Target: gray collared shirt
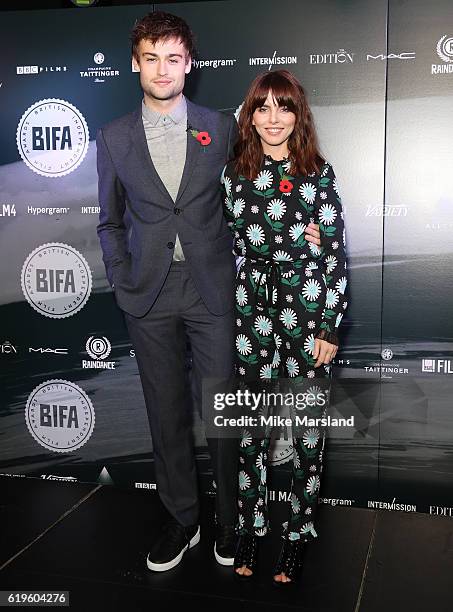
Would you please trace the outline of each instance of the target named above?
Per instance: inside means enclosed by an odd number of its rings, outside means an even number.
[[[174,202],[177,196],[185,163],[187,143],[187,104],[183,95],[181,101],[169,114],[162,114],[154,111],[142,102],[142,119],[150,155],[157,172]],[[181,261],[185,259],[178,234],[176,235],[175,246],[172,260]]]

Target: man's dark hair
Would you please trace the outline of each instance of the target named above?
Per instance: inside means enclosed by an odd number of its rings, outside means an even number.
[[[162,41],[174,38],[181,41],[184,46],[189,57],[193,58],[195,53],[195,41],[194,36],[187,23],[181,18],[175,15],[161,11],[156,11],[146,15],[135,23],[131,36],[132,49],[132,53],[136,60],[138,60],[138,47],[141,40],[149,40],[154,46],[157,41]]]

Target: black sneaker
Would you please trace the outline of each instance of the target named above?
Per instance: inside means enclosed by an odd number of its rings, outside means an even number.
[[[147,557],[147,567],[153,571],[160,572],[169,570],[179,564],[186,550],[198,544],[200,537],[200,529],[199,525],[184,527],[175,520],[170,520],[163,528],[162,533],[153,545]]]
[[[228,525],[223,526],[218,524],[216,528],[216,538],[214,548],[214,554],[217,562],[222,565],[227,566],[232,566],[234,561],[234,556],[237,543],[237,537],[235,531],[234,526]]]

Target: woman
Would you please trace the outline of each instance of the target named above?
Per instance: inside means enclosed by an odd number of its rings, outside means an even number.
[[[235,159],[226,165],[222,178],[226,216],[234,235],[235,254],[243,258],[236,279],[236,371],[238,378],[248,383],[282,380],[330,379],[330,362],[336,353],[338,344],[337,330],[345,310],[346,268],[343,215],[333,167],[320,156],[312,115],[302,87],[295,77],[285,69],[259,74],[250,87],[239,116],[239,139],[235,149]],[[288,523],[284,525],[283,545],[274,573],[274,585],[293,584],[300,568],[303,544],[317,537],[313,521],[317,503],[325,435],[323,427],[312,427],[298,433],[293,442],[293,467],[291,505]],[[268,531],[266,475],[269,435],[253,438],[250,432],[244,430],[241,445],[239,484],[239,540],[234,567],[237,576],[247,580],[253,575],[257,560],[258,538]],[[306,241],[304,235],[309,222],[320,223],[321,248]]]

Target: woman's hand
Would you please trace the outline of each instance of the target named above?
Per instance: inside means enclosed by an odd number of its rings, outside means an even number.
[[[331,360],[335,357],[338,348],[337,346],[319,338],[315,338],[315,342],[314,349],[313,358],[317,360],[314,367],[318,367],[323,364],[329,364]]]

